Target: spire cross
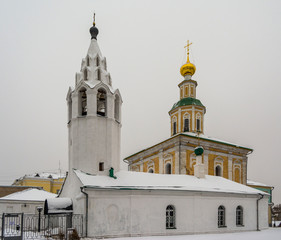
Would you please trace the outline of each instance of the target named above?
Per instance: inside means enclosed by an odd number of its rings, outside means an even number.
[[[95,13],[94,11],[93,20],[93,24],[95,27]]]
[[[189,43],[189,40],[187,40],[187,45],[183,47],[186,48],[187,48],[187,62],[189,62],[189,46],[193,43]]]

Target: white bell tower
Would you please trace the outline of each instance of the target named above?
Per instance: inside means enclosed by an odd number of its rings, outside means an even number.
[[[87,173],[102,175],[108,175],[110,168],[114,168],[115,171],[119,171],[120,165],[121,110],[122,100],[120,93],[118,89],[114,90],[109,72],[107,70],[106,58],[102,56],[97,41],[98,30],[95,26],[95,21],[90,29],[91,37],[91,42],[86,56],[82,61],[80,73],[76,73],[75,89],[70,88],[67,95],[68,111],[68,139],[69,161],[69,174],[74,169],[78,169]]]

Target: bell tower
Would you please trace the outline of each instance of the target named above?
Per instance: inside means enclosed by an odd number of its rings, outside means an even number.
[[[189,48],[192,43],[187,42],[187,44],[185,47],[187,50],[187,60],[185,64],[180,67],[180,72],[184,79],[178,86],[180,90],[180,100],[176,103],[173,106],[169,113],[171,121],[171,136],[180,133],[187,132],[200,133],[204,133],[204,114],[206,113],[206,109],[199,99],[196,99],[196,92],[197,82],[194,80],[192,80],[192,75],[193,76],[196,70],[195,65],[190,62],[189,57]]]
[[[90,28],[91,42],[86,57],[82,60],[80,72],[76,73],[75,80],[75,88],[70,88],[67,95],[68,113],[68,140],[69,162],[69,173],[73,169],[78,169],[87,173],[102,175],[108,175],[109,169],[113,167],[115,171],[119,171],[120,161],[120,146],[121,124],[121,113],[122,99],[119,90],[113,88],[110,74],[107,70],[106,58],[101,53],[97,40],[97,36],[99,32],[95,25],[95,18],[93,24],[94,25]]]

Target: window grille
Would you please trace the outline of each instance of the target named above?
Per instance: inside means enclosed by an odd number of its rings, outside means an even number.
[[[218,211],[218,227],[225,227],[225,207],[223,206],[219,206]]]
[[[239,205],[236,209],[236,225],[239,226],[243,226],[243,208],[240,206]]]
[[[166,229],[175,229],[175,210],[174,206],[170,205],[168,205],[166,209]]]

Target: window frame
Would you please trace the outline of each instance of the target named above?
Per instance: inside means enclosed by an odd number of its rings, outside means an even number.
[[[218,217],[217,221],[218,219],[217,225],[218,223],[218,228],[221,228],[226,227],[225,220],[226,220],[225,213],[225,207],[222,205],[221,204],[218,208]]]
[[[236,226],[239,227],[244,227],[244,220],[243,222],[244,218],[243,207],[240,205],[236,207]]]
[[[166,229],[176,229],[176,211],[174,206],[172,205],[168,205],[166,208]]]

